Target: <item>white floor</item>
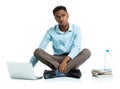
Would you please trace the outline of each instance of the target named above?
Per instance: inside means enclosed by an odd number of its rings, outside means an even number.
[[[88,89],[88,88],[91,89],[120,89],[119,83],[120,79],[120,74],[116,71],[118,70],[114,70],[113,77],[109,77],[99,78],[92,77],[91,73],[92,67],[90,69],[90,67],[89,63],[93,63],[90,60],[89,61],[82,65],[80,68],[82,72],[82,76],[81,79],[76,79],[72,78],[62,77],[51,79],[47,79],[46,81],[43,77],[43,79],[35,80],[27,80],[15,79],[11,79],[9,76],[6,64],[6,61],[1,61],[0,64],[1,65],[0,68],[1,71],[0,76],[0,80],[1,84],[0,85],[0,89],[39,89],[43,88],[41,89],[48,88],[64,88],[66,87],[71,88]],[[40,75],[41,77],[44,68],[40,68],[41,66],[43,67],[43,65],[39,63],[38,64],[35,68],[35,73],[36,75]],[[89,66],[89,68],[85,67],[88,66]]]
[[[120,0],[77,0],[73,1],[69,0],[0,0],[0,89],[42,89],[46,88],[59,89],[71,88],[88,89],[120,89],[120,65],[119,61],[120,59],[119,52],[120,48],[120,44],[119,40],[120,36],[119,32],[120,28],[120,14],[119,10],[120,6]],[[9,76],[7,68],[6,61],[20,61],[24,62],[29,61],[29,57],[31,57],[35,49],[39,44],[43,36],[48,28],[52,26],[57,23],[53,20],[53,16],[51,12],[52,10],[56,5],[64,5],[68,7],[68,10],[70,15],[70,19],[69,21],[73,23],[77,23],[80,27],[82,31],[82,43],[83,48],[86,47],[90,49],[92,53],[92,57],[84,64],[80,66],[80,70],[82,71],[82,75],[81,79],[67,78],[57,78],[45,80],[46,79],[34,80],[29,80],[11,79]],[[111,55],[112,55],[112,59],[113,77],[101,78],[95,78],[91,76],[91,70],[98,67],[103,68],[104,54],[105,49],[110,49]],[[42,75],[44,71],[47,67],[39,63],[38,64],[34,69],[37,76],[38,75]],[[46,50],[49,51],[51,54],[50,50]]]

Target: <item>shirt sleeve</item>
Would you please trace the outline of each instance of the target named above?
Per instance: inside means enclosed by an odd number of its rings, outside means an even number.
[[[39,47],[40,48],[43,50],[45,50],[47,46],[51,39],[50,36],[49,31],[47,31],[40,44]]]
[[[72,58],[70,59],[73,59],[77,56],[81,49],[81,31],[79,27],[77,28],[75,29],[77,29],[75,33],[74,41],[72,45],[72,48],[68,56]]]

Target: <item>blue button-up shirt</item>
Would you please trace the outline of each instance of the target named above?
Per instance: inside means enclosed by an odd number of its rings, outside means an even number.
[[[69,28],[67,32],[63,32],[59,29],[59,25],[55,25],[55,26],[50,28],[46,33],[39,47],[40,48],[44,50],[45,50],[45,49],[50,41],[52,42],[52,46],[54,54],[55,55],[68,54],[69,58],[70,56],[72,60],[80,51],[81,49],[81,32],[79,27],[74,24],[69,24]]]

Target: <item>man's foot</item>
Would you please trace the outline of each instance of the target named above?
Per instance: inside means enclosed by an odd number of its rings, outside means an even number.
[[[44,72],[44,78],[47,79],[56,77],[55,70],[50,70],[52,71],[46,70]]]
[[[82,75],[79,69],[71,69],[66,75],[69,77],[80,78]]]

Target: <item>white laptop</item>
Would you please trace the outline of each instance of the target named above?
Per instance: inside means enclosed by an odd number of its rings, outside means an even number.
[[[41,79],[42,77],[43,76],[39,77],[36,77],[34,73],[33,67],[31,63],[27,63],[15,62],[7,62],[8,71],[11,78],[18,79],[31,79],[29,80]]]

